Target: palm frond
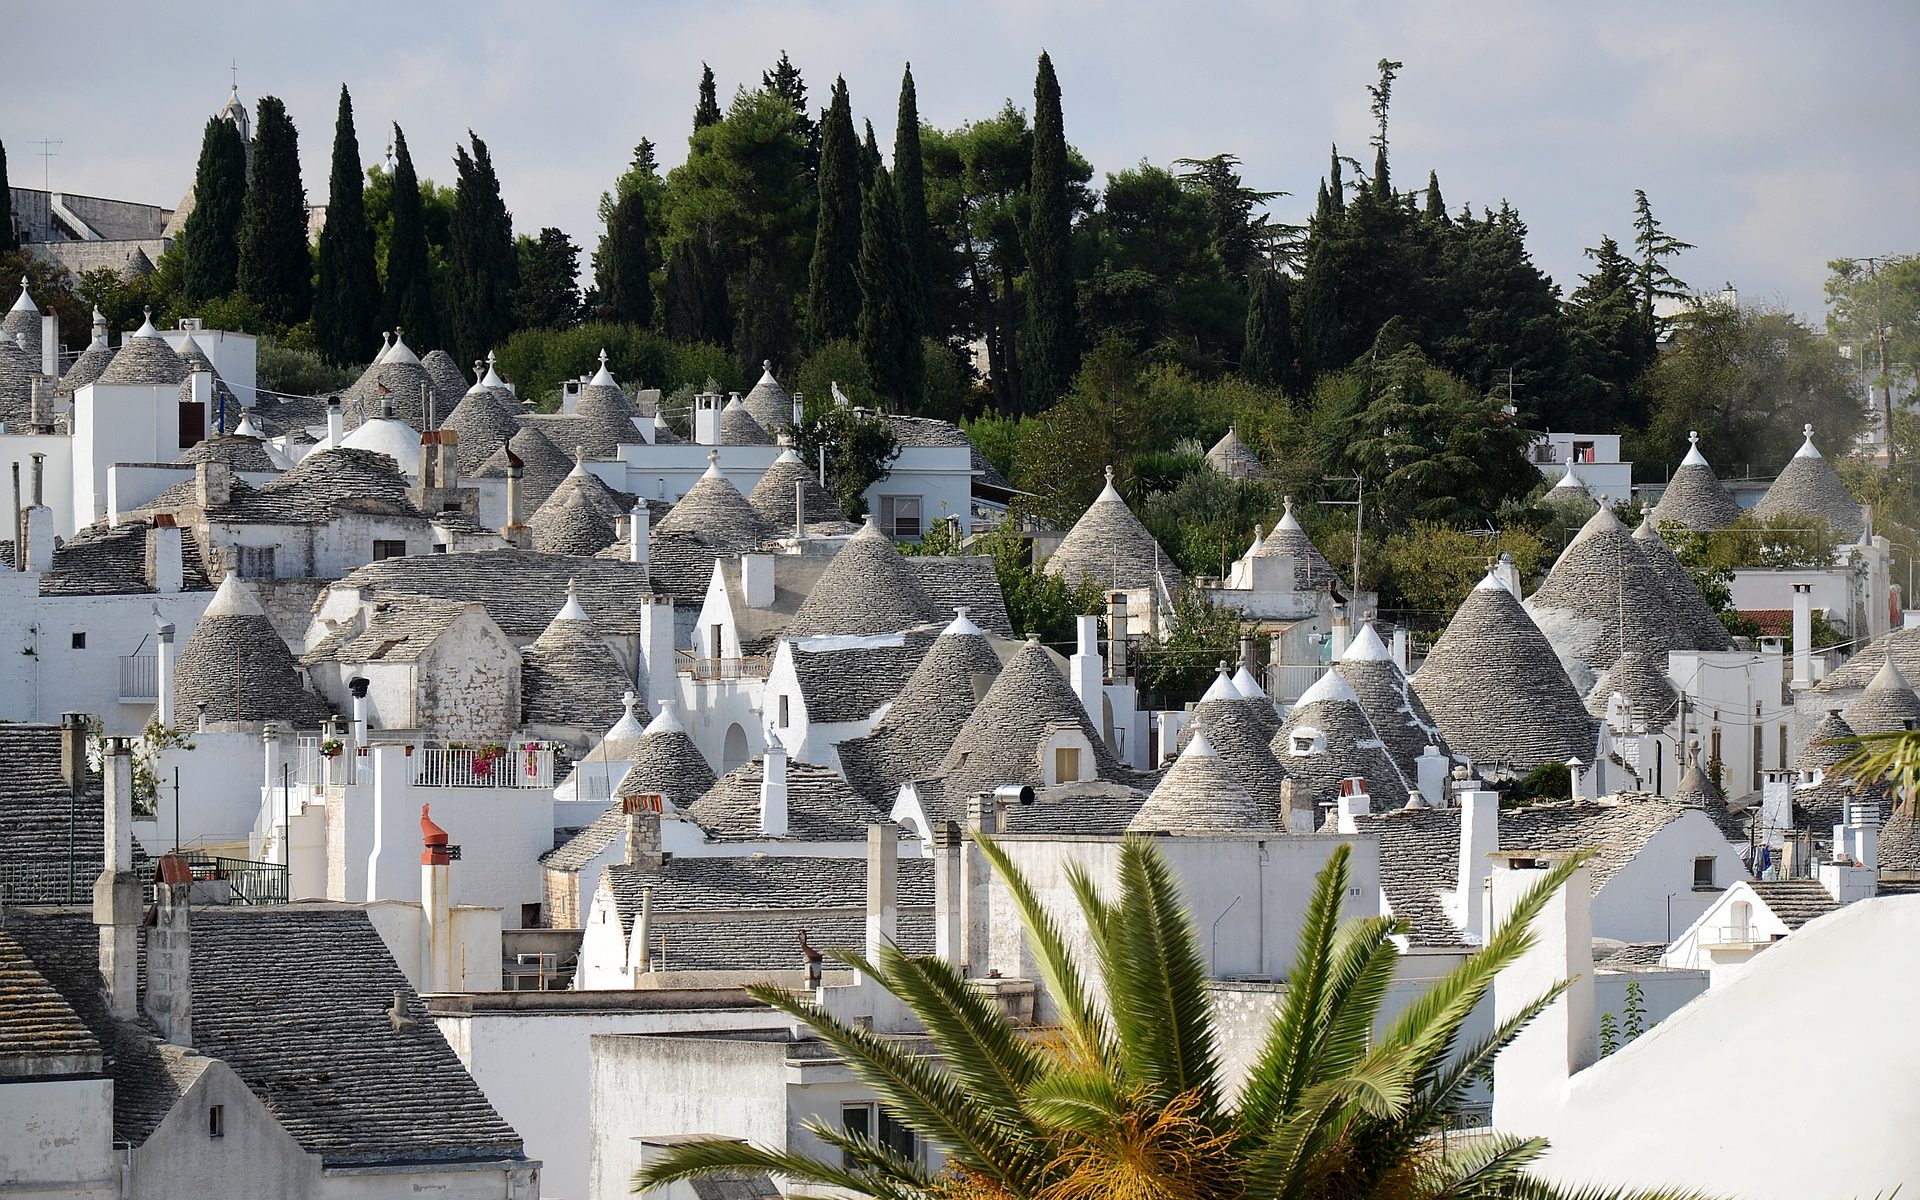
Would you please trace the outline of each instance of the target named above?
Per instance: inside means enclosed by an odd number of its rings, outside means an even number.
[[[1029,880],[1015,867],[992,838],[980,834],[976,843],[1012,897],[1043,983],[1061,1015],[1062,1026],[1076,1054],[1089,1063],[1102,1060],[1108,1047],[1109,1034],[1055,918],[1041,903]]]
[[[1832,773],[1867,784],[1886,784],[1901,804],[1911,807],[1920,799],[1920,730],[1900,730],[1833,739],[1830,744],[1852,747],[1851,751],[1834,765]]]
[[[1324,995],[1349,871],[1350,845],[1338,845],[1316,877],[1315,887],[1308,904],[1285,997],[1241,1094],[1239,1120],[1243,1133],[1267,1130],[1295,1103],[1307,1085],[1313,1052],[1321,1040],[1320,1026],[1325,1016]]]
[[[1125,1108],[1122,1098],[1109,1072],[1072,1065],[1047,1072],[1036,1079],[1027,1090],[1025,1098],[1027,1112],[1038,1122],[1050,1128],[1093,1137],[1122,1117]]]
[[[950,1157],[995,1179],[1017,1192],[1028,1192],[1040,1176],[1042,1167],[1016,1129],[1007,1127],[982,1111],[952,1075],[894,1041],[835,1018],[810,1001],[803,1000],[779,988],[755,984],[747,989],[750,996],[807,1025],[815,1034],[838,1051],[848,1066],[897,1118],[943,1147]]]
[[[1715,1200],[1713,1194],[1693,1189],[1663,1188],[1612,1188],[1593,1186],[1568,1189],[1532,1175],[1523,1175],[1508,1185],[1501,1195],[1512,1200]]]
[[[1258,1133],[1246,1162],[1249,1197],[1288,1197],[1300,1194],[1302,1181],[1315,1166],[1323,1149],[1342,1136],[1353,1117],[1361,1115],[1387,1119],[1407,1103],[1410,1075],[1401,1056],[1377,1054],[1345,1077],[1317,1081],[1308,1086],[1277,1123]]]
[[[915,1179],[890,1178],[869,1170],[851,1170],[793,1151],[778,1151],[734,1141],[716,1140],[691,1142],[667,1148],[658,1161],[633,1173],[630,1190],[638,1192],[682,1180],[730,1174],[775,1173],[808,1183],[844,1189],[855,1194],[894,1200],[910,1200],[918,1194],[920,1172],[915,1168]]]
[[[1512,1188],[1526,1177],[1526,1169],[1548,1148],[1545,1138],[1523,1138],[1497,1133],[1486,1133],[1463,1139],[1462,1144],[1451,1146],[1435,1165],[1431,1182],[1436,1192],[1455,1200],[1504,1200],[1512,1194]]]

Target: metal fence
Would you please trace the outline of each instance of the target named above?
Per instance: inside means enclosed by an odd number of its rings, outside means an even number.
[[[466,788],[508,788],[549,790],[553,787],[554,755],[547,747],[530,744],[519,744],[500,750],[481,748],[421,748],[414,751],[415,785]]]
[[[119,660],[119,699],[123,702],[133,703],[156,702],[158,697],[158,657],[154,654],[146,653],[121,656]]]

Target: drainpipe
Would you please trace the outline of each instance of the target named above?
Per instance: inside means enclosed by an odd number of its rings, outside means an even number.
[[[157,638],[156,661],[157,721],[163,726],[171,724],[174,706],[172,691],[173,667],[173,651],[176,629],[173,623],[165,620],[160,616],[156,606],[155,615]]]

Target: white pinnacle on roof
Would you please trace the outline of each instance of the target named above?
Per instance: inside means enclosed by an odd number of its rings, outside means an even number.
[[[678,717],[674,701],[670,700],[663,701],[659,712],[645,728],[643,732],[647,735],[670,733],[685,733],[685,727]]]
[[[203,618],[223,616],[265,616],[264,611],[250,587],[244,583],[236,572],[230,571],[222,582],[213,599],[203,613]]]
[[[38,307],[31,298],[28,291],[28,278],[23,274],[21,278],[20,294],[13,305],[11,311],[38,314]]]
[[[1585,486],[1575,473],[1574,465],[1570,460],[1562,477],[1555,485],[1553,490],[1558,491],[1563,489],[1584,492]]]
[[[407,363],[418,365],[419,361],[417,356],[406,344],[402,338],[400,328],[396,327],[393,332],[393,342],[378,360],[385,363]]]
[[[1681,465],[1686,466],[1690,465],[1707,466],[1707,461],[1698,449],[1699,435],[1698,431],[1690,431],[1688,437],[1690,448]]]
[[[1275,527],[1276,531],[1283,529],[1298,531],[1302,528],[1293,512],[1293,501],[1291,495],[1283,496],[1283,514]]]
[[[1486,576],[1475,586],[1474,591],[1506,590],[1505,584],[1502,583],[1493,570],[1489,570]]]
[[[1811,458],[1818,459],[1823,457],[1813,442],[1813,426],[1806,423],[1803,427],[1804,440],[1803,445],[1796,451],[1794,458]]]
[[[161,336],[151,321],[151,307],[143,309],[144,316],[142,325],[129,336],[161,339]]]
[[[566,602],[553,620],[558,621],[570,620],[589,624],[590,618],[577,599],[575,580],[569,580]]]
[[[607,366],[608,353],[602,348],[599,353],[599,367],[596,373],[588,382],[588,386],[599,386],[614,387],[618,386]]]
[[[1372,622],[1363,625],[1359,634],[1353,638],[1341,656],[1340,661],[1345,662],[1378,661],[1387,661],[1391,659],[1391,655],[1387,647],[1378,634]]]
[[[496,357],[493,351],[489,351],[486,357],[487,370],[479,382],[480,386],[491,388],[505,388],[506,384],[497,373],[495,367]]]
[[[1196,730],[1181,754],[1180,758],[1195,757],[1217,757],[1217,753],[1207,738],[1204,730]]]
[[[1110,464],[1105,467],[1105,483],[1103,489],[1096,499],[1096,503],[1108,500],[1121,502],[1121,498],[1114,486],[1114,469]]]
[[[1246,699],[1267,702],[1269,698],[1261,684],[1244,661],[1239,666],[1233,677],[1234,685],[1242,697]]]
[[[789,443],[773,461],[777,464],[790,464],[805,467],[804,462]]]
[[[235,435],[251,437],[264,440],[264,435],[253,422],[251,411],[243,411],[241,419],[234,431]]]
[[[970,608],[964,605],[956,607],[954,619],[941,632],[940,636],[957,635],[968,635],[983,636],[983,631],[969,618]]]
[[[1251,558],[1261,549],[1264,543],[1264,535],[1263,528],[1257,523],[1250,547],[1243,557]]]
[[[106,320],[100,308],[96,305],[93,310],[92,319],[92,345],[101,348],[107,347],[108,332]]]
[[[709,466],[703,474],[701,479],[724,479],[724,473],[718,468],[718,450],[709,450]]]
[[[1235,684],[1226,663],[1222,662],[1218,665],[1216,678],[1201,698],[1201,703],[1217,700],[1235,700],[1244,698],[1240,690]]]
[[[1316,682],[1299,697],[1295,704],[1296,711],[1314,703],[1338,701],[1347,701],[1359,705],[1359,697],[1337,670],[1329,667]]]

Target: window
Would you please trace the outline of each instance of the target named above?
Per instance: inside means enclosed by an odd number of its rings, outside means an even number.
[[[910,1128],[896,1120],[878,1104],[847,1104],[842,1109],[842,1128],[845,1135],[876,1141],[902,1157],[917,1163],[921,1161],[917,1136]],[[855,1169],[859,1164],[843,1153],[843,1167]]]
[[[87,647],[87,634],[83,631],[73,631],[71,634],[71,649],[76,650],[85,650]]]
[[[723,632],[724,628],[722,624],[715,623],[710,628],[710,641],[708,657],[715,659],[723,657],[722,648],[724,644]]]
[[[778,697],[778,727],[784,729],[790,727],[790,699],[786,694]]]
[[[1785,723],[1778,725],[1777,760],[1779,769],[1783,770],[1787,769],[1788,727]]]
[[[224,1138],[224,1106],[216,1104],[208,1107],[208,1135],[210,1139]]]
[[[1572,445],[1572,458],[1575,463],[1591,463],[1595,461],[1595,443],[1588,441],[1574,441]]]
[[[1080,778],[1080,749],[1076,747],[1056,747],[1054,751],[1054,772],[1056,783],[1077,782]]]
[[[1762,785],[1762,774],[1764,767],[1764,727],[1756,725],[1753,729],[1752,762],[1752,774],[1751,789],[1758,791]]]
[[[1710,751],[1708,765],[1709,772],[1717,764],[1723,763],[1722,752],[1722,729],[1717,725],[1712,728],[1710,738]]]
[[[1693,889],[1698,890],[1715,890],[1716,858],[1712,856],[1702,856],[1694,858],[1693,871]]]
[[[923,531],[922,518],[922,498],[918,496],[884,496],[880,497],[879,525],[882,531],[893,537],[919,537]]]
[[[372,559],[377,562],[390,558],[406,557],[407,553],[407,545],[404,539],[376,539],[373,543]]]
[[[273,578],[276,574],[276,547],[270,546],[259,547],[239,546],[235,548],[234,567],[243,578]]]

